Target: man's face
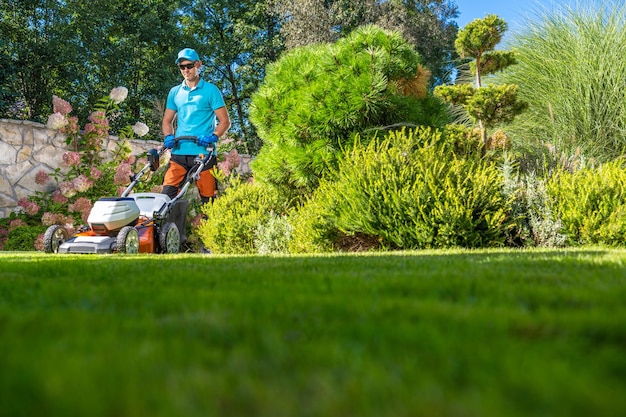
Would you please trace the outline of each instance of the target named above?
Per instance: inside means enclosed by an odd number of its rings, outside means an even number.
[[[198,76],[197,72],[199,64],[199,62],[197,61],[182,60],[177,64],[180,70],[183,77],[187,80],[194,80]]]

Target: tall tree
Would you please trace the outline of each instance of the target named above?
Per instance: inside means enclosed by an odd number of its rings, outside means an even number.
[[[0,3],[0,28],[2,73],[8,76],[0,80],[0,91],[8,105],[15,100],[23,100],[28,106],[28,119],[45,121],[51,110],[52,95],[56,94],[71,102],[79,116],[85,117],[94,103],[89,101],[105,95],[115,86],[126,86],[129,90],[129,99],[125,105],[129,107],[129,118],[147,117],[146,113],[150,113],[156,99],[166,96],[163,86],[175,82],[177,75],[165,61],[170,62],[181,42],[177,16],[180,1],[150,0],[130,3],[122,0],[7,0]],[[94,9],[98,18],[94,21]],[[3,113],[7,114],[6,104]]]
[[[456,57],[454,42],[458,29],[454,19],[459,15],[456,5],[449,0],[365,0],[358,2],[347,0],[277,0],[276,8],[283,21],[281,30],[284,36],[287,49],[316,43],[333,41],[349,33],[359,26],[367,24],[375,24],[386,29],[399,31],[414,47],[424,59],[424,63],[433,73],[433,84],[439,84],[450,80],[453,61]]]
[[[240,135],[250,152],[255,152],[261,145],[254,128],[248,121],[248,110],[252,94],[263,79],[266,65],[275,60],[283,49],[277,18],[274,12],[273,1],[243,0],[235,2],[228,0],[197,0],[189,2],[183,10],[183,30],[193,41],[193,45],[200,55],[205,66],[203,77],[217,85],[222,91],[230,111],[233,124],[232,132]]]
[[[68,50],[59,29],[67,24],[69,17],[60,9],[58,0],[4,0],[0,9],[0,52],[2,67],[2,78],[0,90],[5,113],[9,106],[20,100],[25,106],[25,118],[40,120],[53,91],[66,88],[70,85],[68,69],[64,65],[68,60]]]
[[[129,118],[151,119],[152,134],[160,133],[160,125],[157,120],[161,117],[153,109],[158,100],[164,101],[167,94],[166,86],[178,81],[178,73],[174,71],[173,59],[181,42],[182,35],[177,24],[178,8],[180,1],[146,0],[139,2],[128,2],[124,0],[67,0],[67,8],[73,13],[70,23],[65,29],[66,37],[76,49],[74,60],[69,63],[81,88],[73,90],[83,101],[88,97],[98,98],[105,94],[113,87],[122,85],[128,88],[129,96],[125,104]],[[92,10],[98,9],[100,18],[94,25]],[[123,125],[127,124],[130,120],[119,121]]]

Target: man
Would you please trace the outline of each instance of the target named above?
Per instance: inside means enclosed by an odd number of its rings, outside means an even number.
[[[220,136],[226,133],[231,124],[224,100],[220,92],[216,86],[200,78],[199,73],[202,64],[196,51],[188,47],[179,52],[176,62],[183,77],[183,82],[171,88],[168,95],[162,125],[162,131],[165,137],[163,145],[167,148],[172,149],[170,163],[165,174],[163,185],[163,193],[173,198],[177,195],[180,185],[184,182],[187,172],[193,167],[195,158],[200,154],[206,154],[208,144],[217,142]],[[216,180],[209,170],[215,165],[215,161],[203,170],[196,184],[203,204],[215,198],[217,190]],[[182,140],[176,144],[175,138],[181,136],[197,136],[197,142]]]

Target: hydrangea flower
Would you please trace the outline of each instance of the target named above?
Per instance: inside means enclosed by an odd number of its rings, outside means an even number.
[[[112,89],[109,96],[112,101],[117,104],[118,104],[124,101],[127,97],[128,93],[128,89],[125,87],[120,86]]]
[[[31,201],[24,197],[25,198],[20,198],[18,201],[18,206],[22,207],[27,214],[30,215],[34,215],[38,213],[40,209],[39,205],[36,203]]]
[[[227,153],[224,160],[218,163],[218,167],[225,175],[229,175],[233,169],[237,168],[240,164],[240,157],[238,152],[236,149],[232,149],[231,151]]]
[[[93,185],[93,182],[86,177],[86,176],[81,174],[73,180],[72,179],[72,183],[76,191],[80,192],[84,192],[89,190]]]
[[[141,122],[136,122],[132,127],[133,132],[139,137],[145,136],[149,131],[149,129],[147,125]]]
[[[99,111],[93,111],[87,119],[92,123],[87,123],[85,126],[85,136],[89,133],[94,133],[99,136],[103,137],[108,136],[109,130],[109,121],[105,112]]]
[[[117,168],[114,177],[114,184],[119,185],[124,185],[128,184],[132,175],[132,169],[129,163],[123,161]]]
[[[11,231],[19,227],[23,226],[27,226],[27,223],[25,222],[21,219],[14,219],[9,222],[9,226],[8,230]]]
[[[35,182],[40,185],[44,185],[49,179],[49,175],[46,171],[42,170],[39,170],[35,176]]]
[[[71,211],[80,213],[83,223],[87,223],[88,216],[92,208],[92,204],[90,200],[84,197],[79,197],[74,203],[69,205],[68,208]]]
[[[68,198],[63,195],[59,190],[55,190],[52,195],[52,201],[57,204],[61,204],[62,205],[67,203],[68,202]]]
[[[52,113],[49,117],[46,126],[51,129],[57,130],[61,129],[67,125],[68,124],[68,120],[67,119],[63,114],[59,113]]]
[[[78,117],[76,116],[71,116],[66,118],[67,122],[65,126],[64,126],[58,131],[67,135],[73,135],[78,133],[80,129],[78,122]]]
[[[77,152],[68,151],[63,154],[62,158],[65,165],[69,167],[76,166],[80,163],[80,154]]]
[[[59,190],[62,195],[68,198],[70,198],[76,195],[76,189],[74,188],[74,184],[70,181],[64,181],[59,184]]]
[[[67,115],[68,114],[72,111],[72,107],[69,102],[55,95],[53,95],[53,101],[52,99],[53,107],[53,112],[55,113],[59,113],[63,115]]]
[[[73,227],[74,220],[72,216],[67,216],[67,217],[62,214],[58,213],[47,212],[43,214],[42,219],[42,225],[46,226],[55,225],[53,224],[64,225],[67,229],[69,225],[69,227]]]
[[[97,167],[93,166],[90,170],[89,177],[94,180],[96,180],[100,179],[102,175],[102,171]]]

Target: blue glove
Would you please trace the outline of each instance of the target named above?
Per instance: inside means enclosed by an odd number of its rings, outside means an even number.
[[[197,143],[199,146],[206,147],[211,143],[216,143],[219,139],[217,135],[213,134],[209,136],[199,136],[197,140]]]
[[[171,135],[167,135],[164,140],[164,144],[165,148],[171,149],[174,147],[176,143],[175,136],[170,134]]]

